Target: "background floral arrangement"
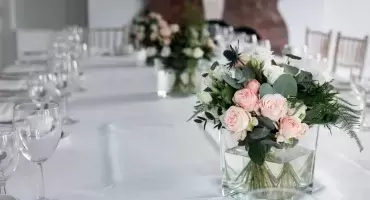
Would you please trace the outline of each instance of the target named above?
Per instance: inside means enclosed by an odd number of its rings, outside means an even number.
[[[336,127],[343,129],[356,141],[360,149],[363,149],[360,141],[355,132],[355,127],[359,126],[360,112],[351,108],[352,104],[340,98],[337,92],[329,81],[318,81],[318,77],[314,77],[310,72],[304,71],[290,65],[289,58],[287,63],[277,64],[271,51],[258,47],[249,52],[239,53],[237,48],[230,47],[230,49],[224,51],[224,55],[229,62],[223,66],[216,62],[212,65],[210,72],[203,75],[208,88],[197,94],[199,100],[195,108],[195,113],[191,118],[197,123],[203,123],[205,128],[208,121],[212,121],[218,129],[225,128],[231,132],[239,142],[239,144],[244,146],[253,162],[260,165],[264,163],[266,154],[272,147],[279,148],[285,148],[294,147],[298,142],[300,138],[304,137],[311,125],[323,125],[329,129]],[[300,59],[298,56],[288,55],[292,59]]]
[[[147,64],[153,65],[154,59],[160,57],[162,52],[168,52],[168,47],[171,43],[173,37],[179,30],[179,26],[176,24],[168,24],[159,13],[145,11],[144,14],[138,16],[134,18],[131,29],[130,38],[136,49],[142,48],[146,49],[147,55]]]

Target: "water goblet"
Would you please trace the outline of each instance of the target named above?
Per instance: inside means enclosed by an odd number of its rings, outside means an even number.
[[[58,145],[61,135],[61,121],[59,105],[55,103],[50,102],[48,103],[39,104],[31,103],[24,103],[16,105],[14,108],[13,124],[17,135],[19,139],[19,148],[24,157],[31,162],[37,164],[40,170],[40,180],[37,189],[37,200],[45,200],[44,174],[43,173],[43,163],[51,157]]]
[[[358,68],[352,67],[350,71],[350,84],[353,91],[357,94],[357,98],[361,98],[363,106],[361,122],[361,130],[368,131],[370,131],[370,125],[369,120],[367,115],[369,110],[368,108],[368,104],[369,98],[368,100],[368,95],[370,95],[370,77],[364,75],[360,69]]]
[[[9,178],[15,171],[17,167],[19,158],[18,142],[17,139],[15,132],[12,126],[10,125],[1,125],[0,128],[0,193],[1,195],[5,195],[7,194],[6,187],[6,182]]]

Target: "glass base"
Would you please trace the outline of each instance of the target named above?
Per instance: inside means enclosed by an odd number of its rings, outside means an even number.
[[[257,190],[268,188],[275,188],[279,189],[283,188],[296,190],[308,193],[312,193],[314,190],[312,183],[315,152],[298,145],[294,147],[280,150],[276,149],[270,151],[272,152],[266,156],[266,160],[263,165],[259,165],[252,162],[244,146],[238,146],[225,151],[224,156],[223,178],[222,195],[238,199],[245,194]]]
[[[63,118],[63,125],[73,125],[79,123],[79,120],[71,118],[72,117],[67,117]]]

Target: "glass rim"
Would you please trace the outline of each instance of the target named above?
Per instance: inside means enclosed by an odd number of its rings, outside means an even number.
[[[59,109],[59,104],[55,102],[51,101],[50,102],[40,103],[29,102],[25,102],[17,104],[13,107],[13,109],[15,112],[20,111],[41,111],[38,105],[48,105],[48,108],[43,109],[43,111],[48,110],[55,110]]]

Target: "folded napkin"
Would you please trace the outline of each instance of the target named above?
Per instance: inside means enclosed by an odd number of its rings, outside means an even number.
[[[16,91],[23,90],[27,89],[27,80],[0,80],[0,90],[12,91]]]

